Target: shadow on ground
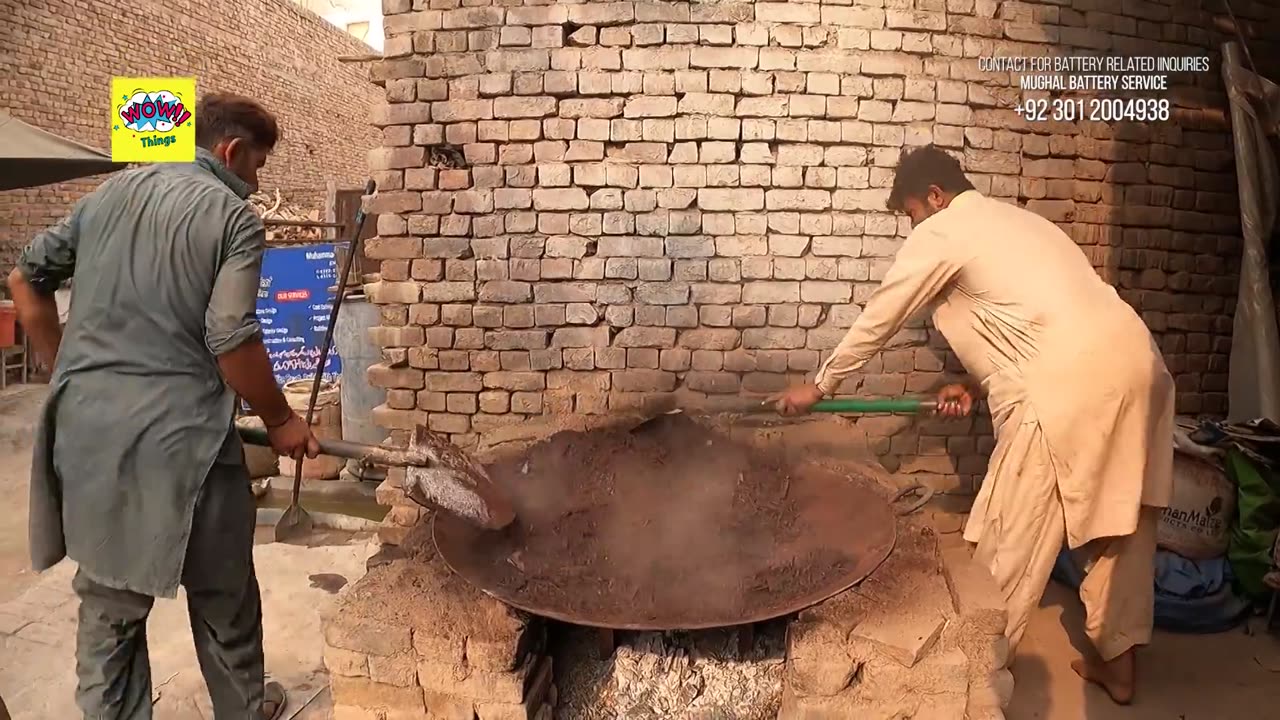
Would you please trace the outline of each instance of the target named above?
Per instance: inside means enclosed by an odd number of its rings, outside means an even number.
[[[1099,689],[1084,684],[1070,668],[1070,662],[1081,655],[1079,648],[1089,647],[1083,632],[1083,609],[1074,591],[1053,583],[1032,619],[1012,670],[1016,680],[1013,700],[1006,712],[1008,720],[1251,720],[1271,716],[1280,703],[1280,640],[1264,634],[1260,617],[1248,627],[1213,635],[1180,635],[1157,631],[1152,645],[1140,652],[1137,697],[1131,707],[1118,707]]]

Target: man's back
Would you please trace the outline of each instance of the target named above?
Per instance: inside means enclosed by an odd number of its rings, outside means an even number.
[[[974,193],[962,193],[944,210],[920,225],[920,230],[935,237],[925,241],[947,246],[942,248],[960,268],[953,289],[944,295],[934,319],[972,374],[981,379],[1013,365],[1021,366],[1046,352],[1061,352],[1064,346],[1078,347],[1114,342],[1118,333],[1126,338],[1125,349],[1146,354],[1151,337],[1137,313],[1100,277],[1076,244],[1056,225],[1033,212]]]
[[[69,379],[83,373],[150,375],[158,382],[174,374],[193,376],[214,392],[221,384],[215,360],[205,344],[205,317],[218,267],[225,251],[225,239],[233,225],[252,225],[252,210],[213,175],[194,165],[156,165],[128,171],[111,179],[84,202],[77,216],[78,234],[74,297],[58,362],[58,376]]]
[[[1011,388],[1032,406],[1045,442],[1052,448],[1065,511],[1067,531],[1074,547],[1095,538],[1128,534],[1135,530],[1140,506],[1166,507],[1171,494],[1175,387],[1156,342],[1140,316],[1096,272],[1073,241],[1050,222],[1031,212],[989,199],[963,208],[962,227],[982,217],[990,233],[968,232],[962,239],[980,249],[965,276],[991,280],[996,289],[982,304],[988,308],[1003,303],[1034,340],[1034,357],[993,384],[993,396]]]
[[[175,597],[180,582],[185,587],[194,643],[215,717],[275,719],[287,704],[282,686],[265,681],[260,594],[253,565],[254,502],[241,444],[232,422],[237,394],[263,419],[272,448],[283,457],[317,456],[320,447],[305,422],[289,406],[275,378],[256,315],[265,233],[261,219],[244,203],[281,134],[276,118],[257,101],[231,93],[214,93],[198,99],[194,162],[123,172],[77,204],[67,219],[34,238],[7,279],[18,313],[39,357],[56,358],[54,377],[33,445],[29,523],[33,569],[42,572],[68,557],[78,564],[72,585],[80,603],[76,655],[76,701],[85,718],[151,718],[152,696],[146,626],[156,596]],[[61,331],[55,292],[68,279],[76,283],[65,334]]]
[[[155,596],[172,596],[178,587],[193,507],[214,463],[242,464],[243,456],[233,428],[234,395],[221,376],[215,351],[230,339],[257,333],[253,309],[263,246],[262,222],[242,198],[248,188],[205,152],[193,164],[151,166],[121,173],[79,203],[67,221],[37,238],[20,261],[34,285],[74,272],[72,303],[55,370],[44,424],[57,432],[41,444],[45,454],[34,459],[33,473],[56,480],[61,510],[42,514],[62,527],[32,527],[33,564],[39,569],[59,560],[64,552],[99,584]]]
[[[947,236],[959,244],[958,251],[968,255],[961,281],[967,286],[979,289],[986,300],[1000,304],[1026,321],[1046,328],[1059,323],[1072,323],[1096,313],[1133,315],[1133,311],[1098,274],[1079,247],[1058,226],[1035,213],[1005,202],[966,193],[939,217],[956,214],[947,220]]]

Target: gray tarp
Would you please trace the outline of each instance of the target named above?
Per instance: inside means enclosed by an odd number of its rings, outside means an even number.
[[[1240,422],[1263,418],[1280,423],[1280,333],[1270,280],[1268,250],[1276,226],[1280,180],[1275,153],[1267,136],[1277,133],[1276,118],[1280,116],[1280,86],[1250,71],[1243,65],[1241,48],[1235,41],[1223,44],[1223,77],[1229,100],[1242,223],[1243,248],[1238,298],[1235,312],[1228,384],[1230,420]]]
[[[109,155],[101,151],[58,136],[30,125],[0,111],[0,191],[39,186],[123,169],[127,165],[112,162]]]

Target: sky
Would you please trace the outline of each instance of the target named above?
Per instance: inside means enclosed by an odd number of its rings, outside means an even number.
[[[299,5],[310,10],[341,29],[350,32],[349,26],[355,23],[368,23],[367,33],[362,39],[374,49],[381,51],[383,47],[383,33],[381,0],[293,0]],[[356,28],[352,34],[357,34],[360,28]]]

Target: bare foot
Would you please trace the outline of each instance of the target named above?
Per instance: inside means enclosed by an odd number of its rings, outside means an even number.
[[[1082,678],[1103,688],[1114,702],[1120,705],[1128,705],[1133,701],[1135,677],[1135,663],[1133,651],[1131,650],[1109,662],[1080,659],[1071,662],[1072,669]]]

